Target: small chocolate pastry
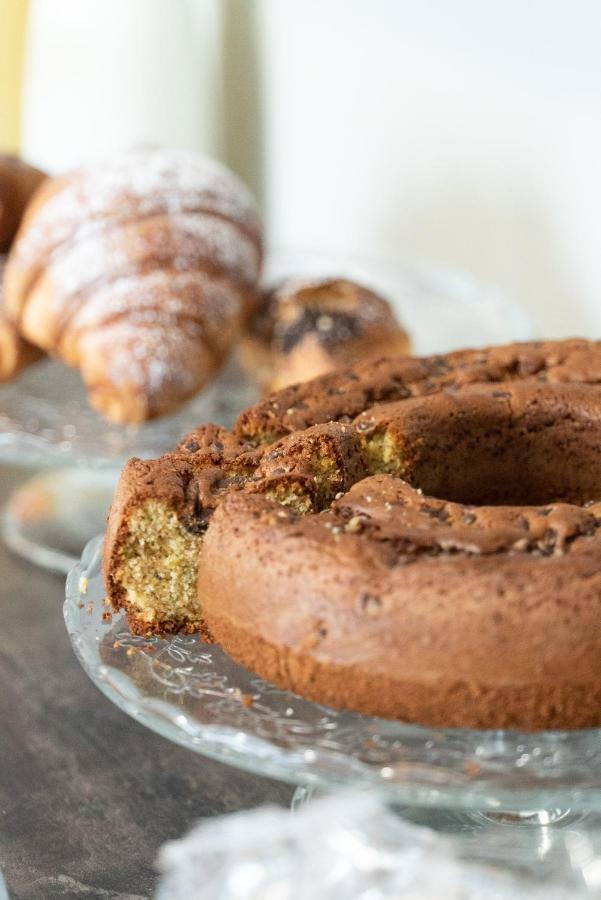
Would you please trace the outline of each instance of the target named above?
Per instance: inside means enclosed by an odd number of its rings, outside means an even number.
[[[262,301],[240,346],[240,355],[243,365],[265,391],[277,390],[290,384],[305,381],[346,365],[379,355],[409,354],[410,342],[406,331],[400,326],[388,301],[368,288],[347,279],[328,278],[324,279],[290,279],[263,294]]]

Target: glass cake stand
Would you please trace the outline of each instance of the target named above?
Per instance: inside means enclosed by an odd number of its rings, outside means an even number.
[[[124,614],[113,614],[105,602],[101,566],[102,541],[100,537],[91,541],[67,579],[64,618],[75,652],[89,677],[113,703],[144,725],[187,749],[259,774],[298,785],[293,806],[305,801],[313,791],[352,786],[381,791],[411,821],[470,836],[498,831],[502,841],[508,830],[524,829],[519,841],[526,854],[543,855],[558,847],[570,830],[601,825],[601,729],[566,732],[526,733],[419,727],[330,709],[274,687],[233,662],[219,647],[203,644],[195,635],[145,639],[130,634]]]
[[[88,406],[79,373],[48,359],[26,370],[17,380],[0,388],[0,462],[21,464],[44,470],[12,494],[1,518],[3,537],[12,549],[39,565],[66,573],[79,557],[86,541],[103,530],[106,512],[121,467],[128,457],[154,458],[174,446],[186,432],[202,422],[211,421],[229,425],[243,408],[258,399],[256,389],[232,362],[208,391],[201,393],[175,414],[137,427],[109,425]],[[415,354],[447,351],[462,346],[474,346],[533,338],[533,327],[525,314],[513,304],[465,276],[424,265],[326,255],[308,251],[275,250],[267,257],[265,277],[268,282],[290,275],[344,275],[359,279],[388,296],[412,334]]]

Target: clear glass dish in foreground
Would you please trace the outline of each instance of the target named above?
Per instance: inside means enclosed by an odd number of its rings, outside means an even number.
[[[557,810],[601,810],[601,729],[576,732],[551,732],[532,734],[433,729],[374,719],[324,707],[269,685],[236,664],[219,647],[204,645],[194,636],[175,636],[165,640],[139,638],[130,634],[124,614],[112,614],[105,604],[101,567],[102,538],[96,538],[88,545],[81,560],[69,574],[64,612],[67,627],[76,653],[88,675],[114,703],[148,727],[191,750],[260,774],[297,784],[326,788],[344,784],[378,787],[399,803],[476,810],[487,813],[545,811],[550,820]]]

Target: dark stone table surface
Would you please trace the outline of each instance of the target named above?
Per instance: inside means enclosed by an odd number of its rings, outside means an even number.
[[[11,897],[50,900],[55,897],[118,898],[152,898],[156,877],[153,865],[158,848],[166,840],[180,836],[198,819],[268,802],[289,804],[293,789],[227,767],[195,755],[172,744],[133,721],[104,698],[81,669],[71,649],[61,614],[65,581],[13,556],[0,544],[0,863]],[[0,466],[0,504],[27,473]]]

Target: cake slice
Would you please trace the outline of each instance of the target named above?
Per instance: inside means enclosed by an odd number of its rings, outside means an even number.
[[[256,447],[215,425],[204,426],[189,434],[176,450],[156,460],[131,459],[125,467],[111,509],[105,547],[104,568],[107,593],[115,609],[125,608],[132,632],[139,634],[183,632],[200,632],[208,639],[197,592],[198,564],[204,534],[213,513],[225,495],[238,491],[261,495],[301,515],[327,508],[337,494],[346,491],[365,474],[358,435],[349,425],[332,423],[314,426],[276,442]]]

